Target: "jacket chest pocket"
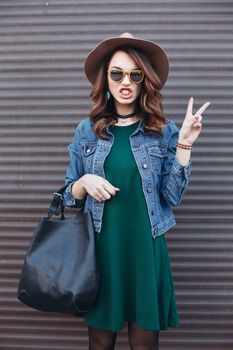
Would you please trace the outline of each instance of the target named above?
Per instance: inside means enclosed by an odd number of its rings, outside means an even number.
[[[154,171],[158,174],[160,175],[164,159],[166,157],[167,153],[167,146],[159,145],[154,145],[152,146],[148,146],[147,149],[148,154],[152,171]]]
[[[93,143],[87,142],[89,143],[85,143],[82,145],[83,159],[83,164],[85,173],[90,173],[92,168],[94,156],[95,154],[97,143]]]

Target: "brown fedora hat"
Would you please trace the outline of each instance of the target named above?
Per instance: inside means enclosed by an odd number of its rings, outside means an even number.
[[[136,38],[130,33],[125,32],[118,37],[113,37],[105,40],[99,43],[88,55],[85,61],[84,66],[85,73],[89,81],[94,84],[98,74],[99,66],[103,63],[105,56],[109,54],[113,50],[114,50],[123,45],[130,46],[138,49],[142,51],[149,59],[155,71],[158,75],[161,81],[162,86],[164,85],[167,79],[169,70],[169,61],[167,56],[164,50],[156,43],[152,41]]]

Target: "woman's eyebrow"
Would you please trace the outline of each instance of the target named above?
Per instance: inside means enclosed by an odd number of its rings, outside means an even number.
[[[112,66],[112,68],[115,68],[123,70],[123,68],[116,66]],[[130,69],[132,70],[141,69],[139,68],[132,68],[134,69]]]

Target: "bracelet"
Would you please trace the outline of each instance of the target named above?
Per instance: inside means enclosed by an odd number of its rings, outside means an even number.
[[[176,145],[176,147],[181,148],[187,150],[192,150],[192,146],[191,145],[187,145],[183,144],[177,142]]]

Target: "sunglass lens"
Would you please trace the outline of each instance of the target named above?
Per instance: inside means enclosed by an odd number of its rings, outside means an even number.
[[[120,70],[112,70],[110,75],[112,80],[115,81],[120,81],[123,77],[123,72]]]
[[[134,83],[141,82],[143,79],[143,75],[142,71],[138,70],[133,70],[135,71],[131,71],[130,76],[131,81],[136,82]]]

